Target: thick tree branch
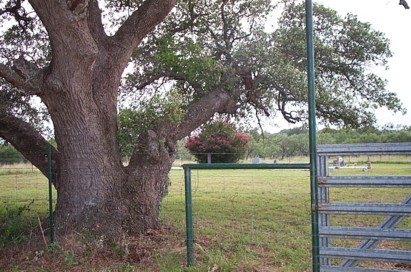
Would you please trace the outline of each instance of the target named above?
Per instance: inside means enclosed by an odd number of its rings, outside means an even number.
[[[33,8],[39,17],[48,32],[52,51],[52,59],[51,66],[52,70],[57,65],[75,71],[79,70],[86,71],[91,71],[96,59],[98,49],[94,38],[89,28],[87,18],[89,7],[89,0],[81,0],[77,1],[61,0],[50,1],[38,0],[29,0]]]
[[[0,113],[0,137],[2,138],[11,144],[28,160],[35,166],[46,176],[48,172],[48,164],[47,157],[49,144],[31,125],[16,117],[7,115],[3,113]],[[52,157],[54,162],[58,161],[58,154],[54,148],[52,148]],[[56,166],[54,166],[53,172],[57,172]]]
[[[231,95],[219,89],[210,92],[206,95],[197,101],[192,104],[189,108],[187,113],[184,119],[179,126],[174,129],[170,129],[171,140],[179,140],[187,135],[201,124],[205,123],[207,121],[216,113],[229,113],[234,114],[238,107],[237,100]]]
[[[406,0],[401,0],[399,1],[399,5],[405,6],[404,7],[405,9],[409,9],[409,6]]]
[[[177,2],[174,0],[146,0],[126,21],[112,38],[117,45],[122,45],[116,49],[123,53],[124,57],[128,59],[134,50],[148,33],[153,30],[155,26],[162,22]]]
[[[29,0],[31,5],[48,31],[51,36],[53,33],[49,30],[62,31],[66,31],[70,28],[58,29],[63,25],[69,26],[72,22],[74,27],[76,21],[78,22],[86,18],[89,4],[90,0],[57,0],[53,1],[35,0]]]
[[[22,57],[21,57],[15,61],[13,67],[11,68],[6,65],[0,63],[0,76],[10,83],[15,87],[21,90],[28,95],[40,94],[42,90],[43,71],[39,69],[33,64],[27,61]]]
[[[99,43],[103,41],[107,38],[107,36],[105,32],[104,27],[102,23],[101,11],[98,5],[97,1],[91,1],[89,4],[89,11],[88,24],[90,28],[92,34],[96,42]]]
[[[18,88],[22,86],[24,86],[24,79],[20,76],[8,66],[0,63],[0,77],[4,78],[7,81]]]

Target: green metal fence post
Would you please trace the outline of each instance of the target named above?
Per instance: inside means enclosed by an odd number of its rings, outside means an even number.
[[[193,266],[194,264],[194,250],[193,246],[194,242],[193,235],[193,227],[192,210],[192,206],[191,183],[191,171],[190,167],[186,166],[185,168],[184,166],[185,180],[185,197],[186,219],[186,233],[187,255],[187,266]]]
[[[310,156],[310,170],[311,192],[311,209],[312,231],[312,252],[313,272],[320,272],[319,261],[319,237],[318,214],[317,208],[318,206],[317,165],[316,138],[316,117],[315,94],[315,82],[314,59],[313,25],[313,5],[311,0],[305,0],[306,18],[306,31],[307,53],[307,66],[308,88],[309,112],[309,134]]]
[[[49,214],[50,234],[50,243],[53,243],[54,241],[54,237],[53,212],[53,208],[52,189],[52,147],[49,143],[48,150],[48,185],[49,195]]]

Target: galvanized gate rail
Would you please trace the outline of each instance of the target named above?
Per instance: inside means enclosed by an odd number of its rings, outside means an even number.
[[[339,145],[317,145],[318,167],[318,204],[317,208],[319,225],[319,243],[320,271],[354,271],[372,272],[395,271],[401,271],[357,267],[359,261],[387,262],[396,263],[411,263],[411,251],[374,249],[384,240],[411,241],[411,229],[396,229],[397,225],[406,217],[411,216],[411,193],[402,203],[396,204],[330,203],[329,188],[335,187],[346,188],[411,188],[411,176],[386,176],[360,177],[356,176],[330,177],[328,159],[332,156],[365,155],[411,155],[411,143],[386,143],[384,144],[361,144]],[[335,214],[386,215],[385,219],[377,228],[359,227],[338,227],[330,225],[330,216]],[[362,243],[356,248],[333,247],[330,242],[330,238],[355,239],[363,239]],[[344,259],[339,265],[333,265],[332,259]]]

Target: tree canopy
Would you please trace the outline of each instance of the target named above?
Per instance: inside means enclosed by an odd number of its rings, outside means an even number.
[[[224,100],[230,100],[224,108],[211,111],[245,116],[251,114],[277,116],[278,111],[289,123],[303,122],[307,119],[306,70],[304,19],[303,5],[292,1],[285,5],[276,29],[271,32],[267,31],[267,22],[272,11],[280,5],[275,6],[268,0],[251,1],[180,1],[166,20],[145,38],[133,54],[130,72],[124,79],[120,94],[122,98],[120,108],[131,108],[146,116],[154,115],[157,120],[166,120],[172,114],[171,121],[180,122],[185,114],[213,92],[228,95]],[[316,83],[317,93],[317,114],[323,124],[335,124],[341,127],[361,127],[373,125],[375,121],[374,109],[386,106],[389,110],[405,112],[395,93],[386,90],[386,81],[373,73],[373,67],[380,66],[387,67],[387,60],[391,55],[389,44],[383,33],[373,30],[370,24],[361,22],[352,13],[343,17],[332,10],[321,5],[314,5]],[[48,34],[38,17],[30,13],[30,6],[24,6],[24,1],[8,1],[3,4],[1,23],[13,16],[16,23],[3,31],[1,57],[4,64],[14,64],[14,70],[29,70],[28,60],[36,64],[36,69],[48,67],[51,56]],[[48,117],[46,107],[31,103],[33,93],[18,91],[5,82],[6,67],[2,65],[1,109],[36,124],[36,129],[41,129],[40,123]],[[144,1],[106,1],[102,15],[110,15],[104,31],[111,33],[126,20],[125,14],[141,6]],[[174,110],[183,112],[171,112],[167,103],[158,102],[174,99]],[[157,101],[157,109],[153,108],[153,99]],[[199,125],[209,119],[210,113]]]
[[[286,4],[278,22],[278,28],[271,33],[266,31],[266,21],[273,8],[270,1],[226,1],[206,4],[200,1],[189,1],[187,5],[178,6],[176,12],[155,32],[145,42],[138,52],[135,66],[140,67],[135,74],[128,77],[126,88],[129,92],[133,90],[140,90],[146,94],[147,90],[156,91],[165,84],[173,84],[179,90],[183,98],[182,109],[187,108],[216,90],[230,95],[230,107],[219,112],[244,116],[251,114],[276,116],[278,112],[288,121],[292,123],[307,121],[306,61],[304,21],[305,15],[303,5],[294,3]],[[343,17],[332,10],[320,5],[314,5],[316,83],[317,95],[317,116],[324,125],[334,124],[343,127],[363,127],[372,126],[375,122],[374,110],[380,107],[386,107],[391,110],[405,112],[395,93],[386,90],[386,81],[373,72],[373,68],[380,66],[387,68],[387,60],[392,54],[389,48],[389,42],[381,32],[373,30],[370,24],[359,21],[355,15],[349,14]],[[184,22],[176,27],[176,21]]]

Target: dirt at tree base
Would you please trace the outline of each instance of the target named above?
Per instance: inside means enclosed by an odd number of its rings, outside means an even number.
[[[139,269],[146,271],[161,271],[156,263],[156,259],[167,251],[176,251],[180,252],[184,248],[183,241],[176,241],[177,234],[176,230],[169,227],[162,227],[161,229],[155,230],[149,230],[145,234],[138,237],[130,237],[122,236],[116,241],[109,241],[104,239],[104,237],[93,237],[77,233],[73,233],[57,238],[57,242],[46,247],[42,235],[37,235],[33,237],[27,242],[12,248],[6,248],[0,249],[0,271],[48,271],[52,272],[65,271],[81,272],[86,271],[139,271]],[[133,270],[127,269],[132,267]]]
[[[31,240],[12,248],[0,248],[0,272],[30,271],[43,272],[53,272],[68,271],[72,272],[99,271],[164,271],[159,264],[160,259],[166,260],[171,255],[179,255],[180,271],[185,271],[186,267],[185,259],[186,250],[184,234],[170,226],[162,226],[162,229],[149,230],[143,235],[137,236],[121,236],[117,241],[111,241],[101,237],[97,237],[85,234],[75,233],[68,234],[63,237],[58,237],[56,244],[46,245],[41,234],[32,235]],[[234,268],[233,272],[253,271],[251,272],[288,271],[282,264],[273,262],[269,259],[259,260],[265,264],[256,268],[244,270],[238,267]],[[401,269],[405,271],[411,271],[411,265],[402,263],[373,263],[361,262],[360,267],[372,267],[376,269]],[[213,247],[210,239],[204,236],[200,236],[195,240],[202,248],[209,249]],[[208,271],[215,272],[220,272],[222,268],[215,264],[210,264]],[[203,259],[200,249],[195,256],[197,262]]]

